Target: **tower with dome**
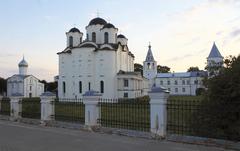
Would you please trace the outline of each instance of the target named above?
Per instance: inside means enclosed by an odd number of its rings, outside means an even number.
[[[24,57],[23,58],[19,63],[18,65],[19,69],[19,73],[12,76],[7,79],[7,96],[10,97],[16,95],[20,95],[24,97],[39,97],[44,91],[44,84],[39,81],[39,79],[32,75],[29,75],[28,72],[28,64]]]
[[[81,98],[84,93],[90,90],[101,92],[103,98],[133,98],[143,96],[147,94],[148,86],[148,80],[141,75],[142,74],[134,71],[134,56],[128,48],[128,39],[123,35],[118,33],[118,29],[112,24],[107,22],[102,18],[97,17],[97,18],[92,19],[86,27],[86,32],[85,36],[79,29],[75,27],[71,29],[66,33],[67,43],[66,48],[62,51],[58,53],[59,59],[59,69],[58,92],[59,98]]]

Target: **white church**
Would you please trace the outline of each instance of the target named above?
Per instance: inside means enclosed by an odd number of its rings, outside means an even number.
[[[32,75],[28,75],[28,65],[23,56],[23,58],[19,64],[18,63],[19,70],[19,74],[16,74],[12,76],[7,79],[7,96],[9,97],[17,95],[20,95],[24,97],[39,97],[44,91],[44,84],[40,82],[39,83],[39,79]]]
[[[167,89],[170,93],[172,95],[188,95],[195,96],[196,94],[196,90],[200,88],[204,88],[203,81],[204,77],[210,77],[215,74],[216,74],[217,70],[212,71],[211,69],[215,69],[223,66],[223,58],[216,45],[214,41],[214,43],[211,50],[209,55],[207,58],[207,65],[208,69],[207,71],[185,72],[162,73],[157,73],[157,63],[155,60],[150,46],[147,54],[146,59],[143,64],[143,74],[148,80],[149,78],[149,87],[155,86],[159,87],[163,87]]]
[[[86,36],[78,29],[74,27],[66,33],[67,45],[65,49],[58,53],[59,59],[58,95],[59,98],[81,98],[84,93],[90,90],[97,91],[102,94],[102,98],[135,98],[147,95],[148,90],[148,79],[144,78],[140,73],[134,71],[134,56],[128,48],[128,39],[123,35],[118,33],[118,29],[112,23],[108,23],[103,19],[98,17],[93,19],[92,19],[86,27]]]

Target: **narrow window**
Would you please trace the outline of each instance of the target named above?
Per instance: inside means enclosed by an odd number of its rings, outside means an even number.
[[[32,91],[32,86],[30,86],[30,91]]]
[[[128,98],[128,93],[124,93],[124,98]]]
[[[79,93],[82,93],[82,81],[79,81]]]
[[[94,31],[92,34],[92,41],[95,42],[96,42],[96,33]]]
[[[100,92],[103,93],[104,93],[104,81],[101,81],[100,84]]]
[[[88,41],[89,39],[89,35],[87,33],[86,38]]]
[[[66,84],[67,83],[63,82],[63,93],[66,93]]]
[[[178,81],[176,79],[175,81],[175,85],[178,85]]]
[[[178,92],[178,88],[175,88],[175,92],[177,93]]]
[[[169,84],[167,85],[170,85],[170,81],[166,82]]]
[[[127,79],[124,79],[124,87],[128,87],[129,84]]]
[[[80,43],[82,43],[82,37],[80,37]]]
[[[182,92],[185,92],[186,91],[185,88],[182,88]]]
[[[109,36],[108,32],[105,32],[104,35],[104,43],[108,43],[109,41]]]
[[[90,92],[91,88],[91,83],[89,81],[88,85],[88,89]]]
[[[73,47],[73,37],[71,35],[69,38],[69,47]]]
[[[182,85],[185,85],[185,80],[182,80]]]

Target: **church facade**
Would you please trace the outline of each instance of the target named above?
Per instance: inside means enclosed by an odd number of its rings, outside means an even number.
[[[27,73],[28,69],[28,64],[25,60],[24,57],[21,62],[18,64],[19,70],[19,74],[16,74],[12,76],[7,79],[7,96],[9,97],[17,95],[21,95],[24,97],[39,97],[44,91],[44,84],[40,82],[39,83],[39,79],[32,75],[28,75]]]
[[[155,86],[159,87],[163,87],[167,89],[170,93],[172,95],[188,95],[195,96],[196,94],[197,89],[202,88],[204,88],[203,81],[204,77],[210,77],[215,74],[217,74],[218,70],[214,70],[222,66],[223,62],[223,58],[218,49],[215,43],[214,43],[211,50],[209,55],[207,58],[207,71],[185,72],[162,73],[157,73],[157,63],[154,59],[152,51],[150,46],[147,54],[146,59],[143,64],[143,66],[144,72],[143,70],[144,75],[148,80],[149,78],[149,87]]]
[[[128,39],[124,35],[118,34],[118,30],[112,23],[108,23],[103,19],[99,17],[92,19],[86,27],[86,35],[83,41],[83,33],[78,29],[74,27],[66,33],[67,41],[67,45],[65,49],[58,53],[59,59],[58,94],[59,98],[81,98],[84,93],[91,90],[100,92],[103,98],[135,98],[147,95],[148,87],[148,80],[141,75],[142,74],[134,71],[134,56],[128,48]]]

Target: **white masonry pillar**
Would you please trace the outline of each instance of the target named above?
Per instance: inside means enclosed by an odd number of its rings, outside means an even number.
[[[150,101],[150,116],[151,130],[150,130],[153,135],[163,138],[165,138],[167,133],[167,100],[169,96],[169,92],[165,89],[160,87],[153,87],[149,93]]]
[[[40,96],[41,102],[41,122],[42,124],[46,124],[46,123],[51,121],[54,120],[55,111],[54,102],[56,98],[55,94],[50,92],[45,92]]]
[[[21,118],[22,110],[22,101],[23,95],[18,93],[14,94],[10,97],[10,110],[11,120],[14,121],[15,121]]]
[[[99,118],[99,108],[98,106],[99,100],[102,95],[95,91],[90,91],[86,92],[83,96],[83,102],[85,106],[85,126],[90,127],[98,126],[97,121]]]

